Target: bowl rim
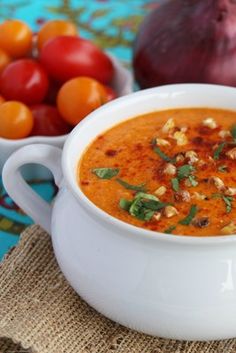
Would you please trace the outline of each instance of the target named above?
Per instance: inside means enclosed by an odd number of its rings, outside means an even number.
[[[173,94],[173,91],[179,89],[183,90],[190,89],[192,90],[204,88],[204,89],[217,90],[222,93],[224,90],[231,94],[234,94],[236,99],[236,88],[227,86],[208,84],[172,84],[141,90],[119,98],[106,104],[90,114],[73,129],[66,141],[63,149],[62,158],[62,169],[66,185],[83,208],[92,216],[101,222],[104,222],[110,226],[111,226],[125,237],[132,233],[134,240],[137,237],[151,240],[183,244],[208,245],[215,245],[236,242],[236,234],[228,235],[195,236],[171,234],[167,234],[149,230],[132,225],[110,215],[101,209],[88,199],[86,195],[82,191],[77,182],[75,182],[76,176],[70,165],[68,156],[70,153],[72,142],[79,133],[81,128],[86,126],[91,120],[96,120],[96,115],[109,110],[110,106],[118,108],[120,104],[124,104],[126,101],[136,97],[149,95],[151,96],[156,93],[160,93],[160,90],[170,90]],[[120,124],[116,122],[116,124],[108,126],[108,130],[113,126]],[[80,160],[81,154],[78,154],[78,161]],[[87,146],[92,142],[88,141]]]

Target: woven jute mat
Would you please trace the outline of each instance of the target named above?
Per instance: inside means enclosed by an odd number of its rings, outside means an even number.
[[[129,330],[105,318],[90,307],[77,295],[64,278],[56,262],[51,245],[50,237],[39,226],[32,226],[23,233],[18,246],[11,251],[0,265],[0,338],[0,353],[32,352],[45,353],[232,353],[236,352],[236,340],[229,340],[214,342],[191,342],[159,339]]]

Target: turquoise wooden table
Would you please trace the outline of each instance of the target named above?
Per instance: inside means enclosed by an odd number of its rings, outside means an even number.
[[[105,48],[122,60],[125,64],[130,65],[132,52],[132,44],[138,27],[143,17],[151,10],[159,5],[163,0],[156,1],[144,0],[91,0],[87,1],[79,0],[27,0],[0,0],[0,21],[9,18],[17,18],[27,22],[35,32],[46,21],[55,18],[65,18],[70,20],[77,24],[81,36],[92,40],[97,43],[100,47]],[[18,240],[20,232],[33,221],[23,213],[12,201],[5,192],[0,179],[0,260],[10,247],[16,244]],[[32,187],[44,198],[49,201],[54,197],[56,191],[52,181],[47,181],[38,180],[31,183]]]

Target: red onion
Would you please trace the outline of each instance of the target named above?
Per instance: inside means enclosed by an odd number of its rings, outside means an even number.
[[[148,15],[141,26],[137,36],[134,48],[134,57],[133,62],[135,78],[141,88],[151,87],[164,84],[193,82],[198,83],[212,83],[236,86],[236,0],[171,0],[156,9]]]

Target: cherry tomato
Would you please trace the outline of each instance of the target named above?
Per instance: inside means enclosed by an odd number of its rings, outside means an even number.
[[[113,100],[118,97],[117,92],[116,94],[115,89],[114,91],[111,87],[104,85],[105,90],[107,95],[107,101],[109,101]]]
[[[8,100],[15,100],[20,101],[27,104],[34,104],[42,102],[47,93],[49,83],[47,75],[41,65],[37,61],[30,59],[20,59],[9,64],[4,70],[1,75],[0,80],[0,93]]]
[[[10,57],[5,51],[0,48],[0,73],[2,72],[7,65],[11,62],[11,58]]]
[[[5,102],[5,101],[4,97],[0,95],[0,105]]]
[[[60,113],[64,120],[70,124],[75,125],[87,115],[94,110],[103,104],[107,102],[106,92],[102,84],[95,80],[87,77],[81,77],[70,80],[63,85],[59,91],[57,99],[57,106]]]
[[[30,107],[34,120],[34,125],[30,135],[35,136],[55,136],[67,134],[71,130],[71,126],[66,123],[61,117],[56,107],[44,104],[39,104]]]
[[[63,83],[59,83],[53,80],[50,80],[49,82],[49,86],[47,94],[44,100],[44,102],[50,105],[56,105],[56,101],[59,90],[61,88],[62,84]]]
[[[4,138],[13,139],[18,139],[26,137],[30,134],[33,126],[33,117],[31,112],[27,106],[19,102],[15,101],[9,101],[0,105],[0,136]]]
[[[40,60],[50,76],[57,80],[59,80],[63,82],[79,76],[89,76],[105,84],[111,81],[113,74],[113,65],[111,59],[96,46],[91,42],[81,38],[69,36],[60,36],[47,41],[43,47],[40,54]]]
[[[58,36],[65,35],[76,36],[77,34],[77,29],[75,25],[71,22],[64,20],[53,20],[45,23],[40,29],[38,33],[37,40],[37,46],[40,51],[42,47],[48,40]]]
[[[29,53],[32,47],[32,32],[25,22],[18,20],[7,20],[0,25],[0,48],[4,50],[11,56],[15,58],[23,57]]]

